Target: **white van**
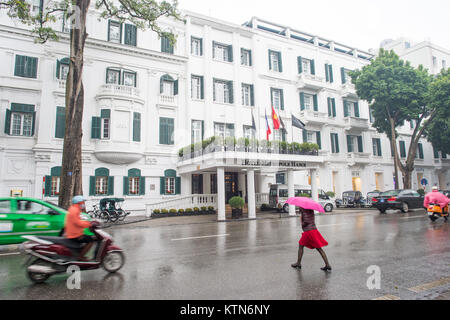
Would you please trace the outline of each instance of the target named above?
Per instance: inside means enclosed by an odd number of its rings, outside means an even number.
[[[284,184],[274,184],[270,186],[269,197],[269,205],[270,207],[279,211],[289,212],[289,206],[286,202],[288,198],[288,186]],[[322,189],[318,189],[318,196],[319,200],[318,201],[323,207],[326,212],[332,212],[334,206],[334,202]],[[311,196],[311,186],[306,186],[294,185],[295,196],[299,196],[301,194],[307,194]]]

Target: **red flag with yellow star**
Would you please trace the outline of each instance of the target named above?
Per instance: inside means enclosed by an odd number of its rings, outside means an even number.
[[[279,120],[278,116],[275,111],[274,107],[272,105],[272,112],[273,126],[274,130],[279,130],[280,128],[280,118]]]

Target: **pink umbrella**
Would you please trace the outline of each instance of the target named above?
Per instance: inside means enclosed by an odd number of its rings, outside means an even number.
[[[318,203],[310,198],[302,197],[292,197],[288,199],[286,203],[292,205],[294,205],[300,207],[304,209],[308,209],[317,211],[323,213],[325,212],[324,208]]]

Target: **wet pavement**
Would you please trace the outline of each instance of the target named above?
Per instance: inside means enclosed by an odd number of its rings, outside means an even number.
[[[43,285],[33,285],[25,275],[24,256],[20,254],[7,254],[0,256],[0,299],[162,299],[225,300],[258,299],[281,300],[312,299],[447,299],[450,291],[450,223],[444,223],[442,219],[431,224],[423,210],[413,211],[406,214],[390,211],[385,215],[380,215],[376,210],[343,210],[337,214],[316,216],[316,225],[329,244],[325,249],[333,269],[331,273],[325,273],[319,269],[324,265],[320,255],[314,250],[305,249],[301,270],[291,268],[290,264],[296,261],[301,226],[299,218],[281,218],[273,214],[266,219],[217,223],[212,216],[163,218],[110,227],[105,230],[114,236],[115,243],[124,249],[126,256],[125,266],[116,274],[108,275],[103,269],[81,272],[81,289],[69,290],[66,285],[67,274],[53,276]],[[380,269],[380,289],[369,289],[367,284],[373,283],[370,271],[373,266]]]

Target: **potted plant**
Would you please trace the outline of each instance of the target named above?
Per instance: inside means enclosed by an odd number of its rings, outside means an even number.
[[[168,215],[170,217],[177,216],[177,210],[175,209],[170,209]]]
[[[178,215],[181,216],[185,215],[185,210],[183,209],[179,209],[178,211]]]
[[[152,217],[156,218],[161,217],[161,211],[158,209],[154,209],[152,212],[151,217]]]
[[[200,209],[198,207],[194,207],[193,210],[194,215],[198,215],[200,213]]]
[[[250,152],[258,152],[258,148],[259,142],[257,139],[249,139],[249,143],[247,149]]]
[[[215,214],[216,212],[215,208],[213,206],[209,206],[208,209],[208,213],[211,214]]]
[[[206,214],[207,212],[207,207],[204,206],[200,208],[201,215],[202,214]]]
[[[232,197],[229,201],[229,205],[231,206],[232,210],[232,217],[233,219],[242,217],[242,210],[244,207],[245,203],[243,198],[242,197],[234,196],[236,197]]]
[[[288,143],[285,141],[281,141],[280,146],[280,150],[282,154],[286,154],[288,149]]]
[[[237,142],[235,137],[226,137],[225,140],[225,151],[235,151],[236,142]]]
[[[161,214],[163,217],[167,217],[169,212],[168,211],[167,209],[162,209],[161,212]]]
[[[191,208],[187,208],[185,211],[187,216],[189,216],[193,214],[193,209]]]

